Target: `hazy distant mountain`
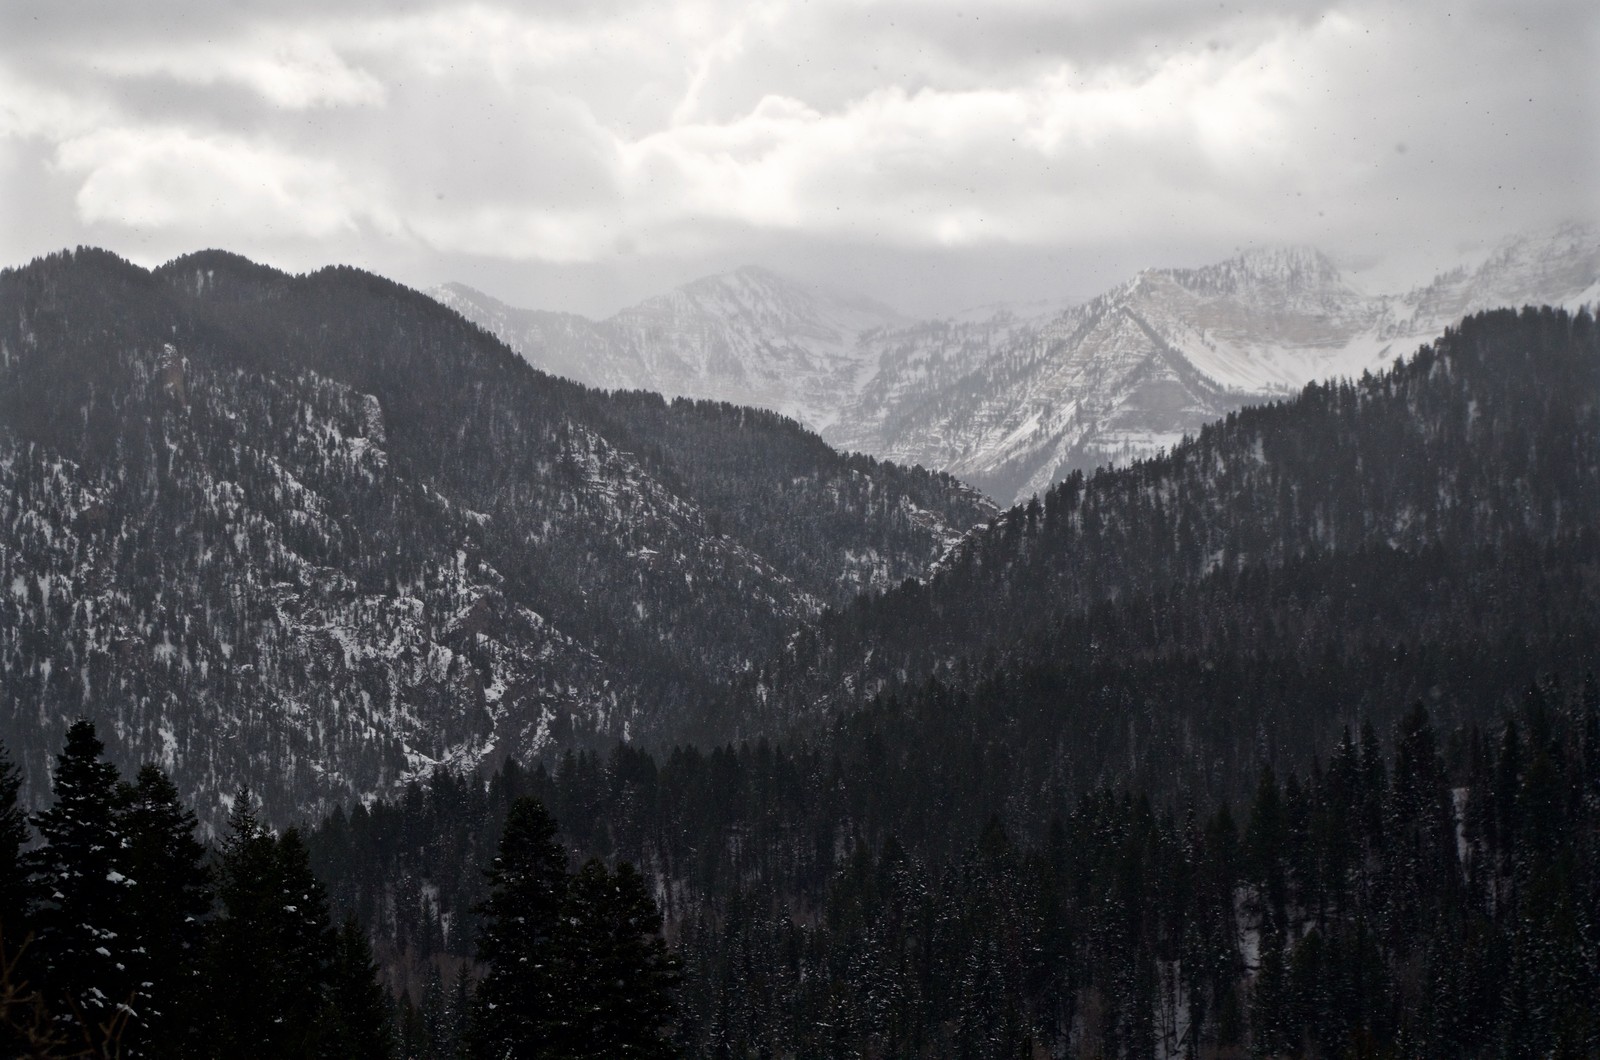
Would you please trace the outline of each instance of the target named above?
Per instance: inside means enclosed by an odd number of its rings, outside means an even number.
[[[1410,338],[1434,332],[1467,314],[1495,305],[1553,304],[1573,308],[1600,303],[1600,225],[1573,223],[1542,233],[1505,239],[1477,268],[1461,267],[1437,276],[1431,283],[1386,301],[1387,318],[1382,333]]]
[[[748,269],[695,282],[597,323],[566,314],[519,311],[457,285],[434,294],[498,335],[540,367],[597,385],[719,397],[779,409],[802,419],[838,447],[951,472],[1005,502],[1026,499],[1071,471],[1148,456],[1247,402],[1290,394],[1306,383],[1387,365],[1466,314],[1496,306],[1541,303],[1572,306],[1600,298],[1600,227],[1573,225],[1508,240],[1475,267],[1463,266],[1405,294],[1374,295],[1353,285],[1330,259],[1312,248],[1261,248],[1201,269],[1151,269],[1094,299],[1072,307],[986,306],[937,321],[905,321],[881,306],[848,301],[761,270]]]
[[[669,396],[693,396],[773,409],[796,418],[816,430],[828,426],[876,368],[872,348],[857,341],[874,330],[906,323],[905,319],[887,307],[865,299],[851,299],[753,266],[705,278],[644,301],[599,322],[569,314],[514,309],[460,284],[433,291],[435,297],[491,331],[543,369],[601,388],[650,390]]]

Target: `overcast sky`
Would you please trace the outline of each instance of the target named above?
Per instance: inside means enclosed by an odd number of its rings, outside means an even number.
[[[1261,242],[1309,242],[1335,253],[1376,289],[1512,232],[1600,214],[1600,6],[1592,0],[1339,3],[1173,0],[777,0],[753,3],[575,0],[537,4],[220,0],[14,0],[0,12],[0,264],[83,242],[106,246],[147,265],[212,245],[297,271],[337,261],[357,264],[422,287],[457,278],[517,304],[601,314],[692,277],[749,261],[878,296],[912,313],[933,314],[994,300],[1090,295],[1145,265],[1197,264]]]

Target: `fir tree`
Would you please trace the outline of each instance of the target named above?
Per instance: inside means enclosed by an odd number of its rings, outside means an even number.
[[[396,1016],[399,1044],[401,1055],[408,1058],[430,1057],[435,1058],[447,1057],[451,1054],[441,1052],[428,1032],[423,1014],[407,993],[402,992],[398,999]]]
[[[449,1040],[449,1016],[443,981],[437,963],[430,963],[418,1013],[427,1041],[429,1055],[448,1056],[453,1055],[453,1044]],[[403,996],[408,1003],[410,999],[409,992],[404,992]]]
[[[663,1036],[672,1014],[672,992],[677,980],[677,963],[667,951],[661,935],[661,916],[636,869],[622,862],[613,874],[598,859],[591,859],[569,883],[557,941],[565,956],[561,964],[570,970],[571,1023],[559,1055],[571,1057],[662,1057],[674,1055]]]
[[[19,802],[20,774],[10,758],[4,744],[0,742],[0,938],[9,953],[15,953],[22,947],[31,930],[34,889],[22,854],[29,838],[27,818]]]
[[[4,971],[3,989],[14,993],[19,1003],[15,1006],[16,1016],[8,1005],[0,1024],[0,1049],[7,1054],[21,1054],[25,1045],[21,1026],[13,1026],[23,1022],[21,999],[30,996],[27,950],[32,943],[34,888],[23,854],[29,835],[27,819],[19,803],[20,774],[11,761],[4,745],[0,743],[0,966]]]
[[[465,1056],[472,1038],[471,1027],[474,988],[467,962],[461,961],[448,1000],[446,1033],[444,1040],[445,1056],[452,1057]]]
[[[218,893],[224,913],[213,925],[208,957],[209,1047],[220,1055],[286,1058],[307,1056],[313,1042],[316,1021],[321,1010],[333,951],[322,885],[311,872],[304,845],[293,829],[276,839],[257,820],[249,791],[240,791],[233,806],[218,873]]]

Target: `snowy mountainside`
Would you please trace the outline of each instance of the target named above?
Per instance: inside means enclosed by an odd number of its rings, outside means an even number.
[[[790,421],[756,410],[599,392],[545,376],[432,300],[366,273],[338,268],[294,278],[215,251],[189,256],[149,273],[102,251],[79,250],[0,275],[0,732],[38,794],[69,722],[90,716],[122,765],[161,761],[205,817],[215,821],[240,782],[255,787],[277,819],[385,791],[442,763],[465,766],[619,738],[682,739],[690,709],[726,676],[752,666],[833,602],[922,573],[992,507],[948,478],[838,454]]]
[[[520,312],[458,286],[434,294],[492,331],[540,367],[597,385],[734,399],[796,415],[840,448],[953,473],[1004,503],[1023,501],[1070,472],[1150,456],[1245,403],[1287,396],[1309,381],[1350,376],[1388,365],[1467,314],[1498,306],[1546,303],[1571,307],[1600,298],[1600,227],[1573,224],[1509,239],[1476,266],[1457,268],[1404,295],[1361,291],[1328,256],[1308,247],[1264,247],[1200,268],[1150,269],[1092,300],[1065,308],[983,306],[937,321],[906,321],[879,307],[858,307],[756,268],[701,280],[596,323],[562,314]]]
[[[1498,305],[1550,304],[1570,309],[1600,304],[1600,225],[1570,223],[1546,232],[1520,235],[1503,241],[1475,268],[1458,268],[1435,277],[1429,284],[1384,301],[1385,319],[1380,329],[1380,336],[1412,338],[1436,332],[1462,316]]]
[[[182,374],[163,372],[147,348],[126,350],[126,407],[160,410],[181,378],[182,416],[157,414],[159,426],[115,463],[79,462],[8,436],[0,462],[0,515],[8,529],[0,553],[0,576],[7,586],[5,674],[12,715],[4,718],[4,738],[37,782],[74,716],[91,715],[111,744],[164,766],[201,806],[214,809],[245,780],[279,810],[386,789],[434,761],[472,762],[494,748],[535,751],[560,714],[596,719],[634,706],[633,692],[612,667],[500,591],[501,575],[479,556],[479,515],[397,475],[365,396],[310,374],[284,379],[214,371],[167,345]],[[386,507],[390,517],[373,526],[367,513]]]
[[[1457,270],[1403,296],[1371,296],[1347,281],[1333,261],[1312,248],[1265,247],[1204,268],[1146,270],[1130,281],[1045,323],[1027,322],[985,345],[981,326],[959,325],[962,337],[942,345],[975,349],[964,374],[960,367],[920,387],[906,387],[885,403],[869,395],[838,419],[850,428],[824,432],[836,444],[949,471],[1005,502],[1021,502],[1072,472],[1152,455],[1244,404],[1288,395],[1312,380],[1350,377],[1391,364],[1463,316],[1497,306],[1545,303],[1573,307],[1594,300],[1600,279],[1600,227],[1569,224],[1553,232],[1507,240],[1478,268]]]
[[[444,305],[460,313],[523,354],[539,369],[593,386],[609,389],[640,389],[629,365],[617,355],[596,322],[577,314],[521,309],[508,305],[463,284],[453,283],[432,289],[429,294]]]
[[[1358,294],[1338,280],[1333,264],[1315,251],[1295,248],[1251,253],[1203,270],[1149,270],[1115,289],[1050,320],[1025,322],[1003,333],[982,354],[921,395],[902,393],[896,402],[841,417],[856,426],[850,437],[830,434],[831,441],[882,453],[889,459],[944,468],[1003,500],[1024,499],[1077,468],[1124,461],[1167,447],[1254,396],[1270,393],[1279,382],[1266,355],[1296,356],[1366,326],[1372,313]],[[980,329],[968,324],[961,329],[969,336]]]

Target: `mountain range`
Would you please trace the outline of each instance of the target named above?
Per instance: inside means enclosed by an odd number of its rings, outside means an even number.
[[[1292,398],[1231,413],[1156,458],[1090,475],[1079,472],[969,534],[927,577],[825,615],[767,667],[747,675],[731,701],[756,715],[746,726],[753,733],[811,717],[826,725],[865,701],[901,699],[883,710],[895,723],[931,678],[970,692],[992,669],[1074,676],[1075,694],[1054,699],[1014,685],[995,692],[1000,705],[1032,699],[1037,724],[1055,733],[1053,751],[1002,738],[1018,756],[1043,756],[1038,783],[1065,769],[1089,782],[1237,797],[1253,760],[1300,760],[1364,718],[1383,730],[1417,699],[1454,725],[1492,720],[1526,683],[1552,673],[1578,675],[1600,664],[1600,565],[1600,339],[1587,311],[1574,317],[1549,309],[1482,313],[1460,322],[1404,361],[1374,375],[1309,385]],[[933,715],[983,709],[974,700],[921,707],[922,724],[943,725]]]
[[[991,307],[941,320],[909,320],[884,306],[751,267],[705,278],[597,321],[575,315],[514,308],[458,283],[435,289],[432,295],[494,333],[540,368],[596,386],[705,397],[774,409],[801,420],[838,448],[949,472],[1004,503],[1022,502],[1074,471],[1154,455],[1231,410],[1294,393],[1304,383],[1383,368],[1466,315],[1489,308],[1527,304],[1580,305],[1600,300],[1600,226],[1573,224],[1507,239],[1480,262],[1464,264],[1404,293],[1371,295],[1359,289],[1328,256],[1308,247],[1254,249],[1203,268],[1151,269],[1085,303],[1060,309]]]
[[[77,250],[0,273],[0,729],[34,792],[45,790],[52,754],[73,717],[95,718],[119,764],[158,761],[213,824],[245,783],[281,816],[393,791],[441,766],[470,769],[628,740],[658,747],[784,732],[996,653],[1058,652],[1068,624],[1105,603],[1181,594],[1154,608],[1236,607],[1234,586],[1213,601],[1207,583],[1372,548],[1472,557],[1502,538],[1526,552],[1566,541],[1595,513],[1593,364],[1529,360],[1543,318],[1469,332],[1509,335],[1490,356],[1477,339],[1450,338],[1426,364],[1306,391],[1290,406],[1228,416],[1167,454],[1104,477],[1075,471],[1007,514],[948,474],[840,452],[790,418],[728,403],[593,388],[541,372],[487,332],[428,296],[342,266],[296,277],[214,250],[147,271],[101,250]],[[1566,260],[1524,245],[1376,311],[1313,251],[1254,254],[1208,270],[1145,274],[1122,289],[1042,323],[996,313],[987,324],[937,325],[1017,353],[950,376],[948,420],[972,381],[1043,393],[1041,380],[1122,378],[1126,393],[1093,434],[1160,409],[1198,417],[1247,392],[1283,395],[1290,373],[1240,336],[1299,335],[1306,349],[1387,357],[1407,334],[1516,274],[1528,290],[1574,285],[1588,270],[1578,232]],[[1457,588],[1386,575],[1457,618],[1488,576],[1476,558]],[[740,317],[750,337],[780,318],[798,336],[816,301]],[[955,361],[908,337],[902,363],[869,383]],[[1063,412],[1012,446],[1038,456],[1034,440],[1088,421]],[[1326,598],[1345,600],[1338,563],[1317,567]],[[835,338],[873,307],[832,305]],[[1500,618],[1541,596],[1501,587]],[[744,273],[744,291],[781,289],[767,273]],[[829,345],[838,367],[863,345]],[[1338,612],[1367,629],[1358,598]],[[1578,560],[1567,585],[1590,584]]]

